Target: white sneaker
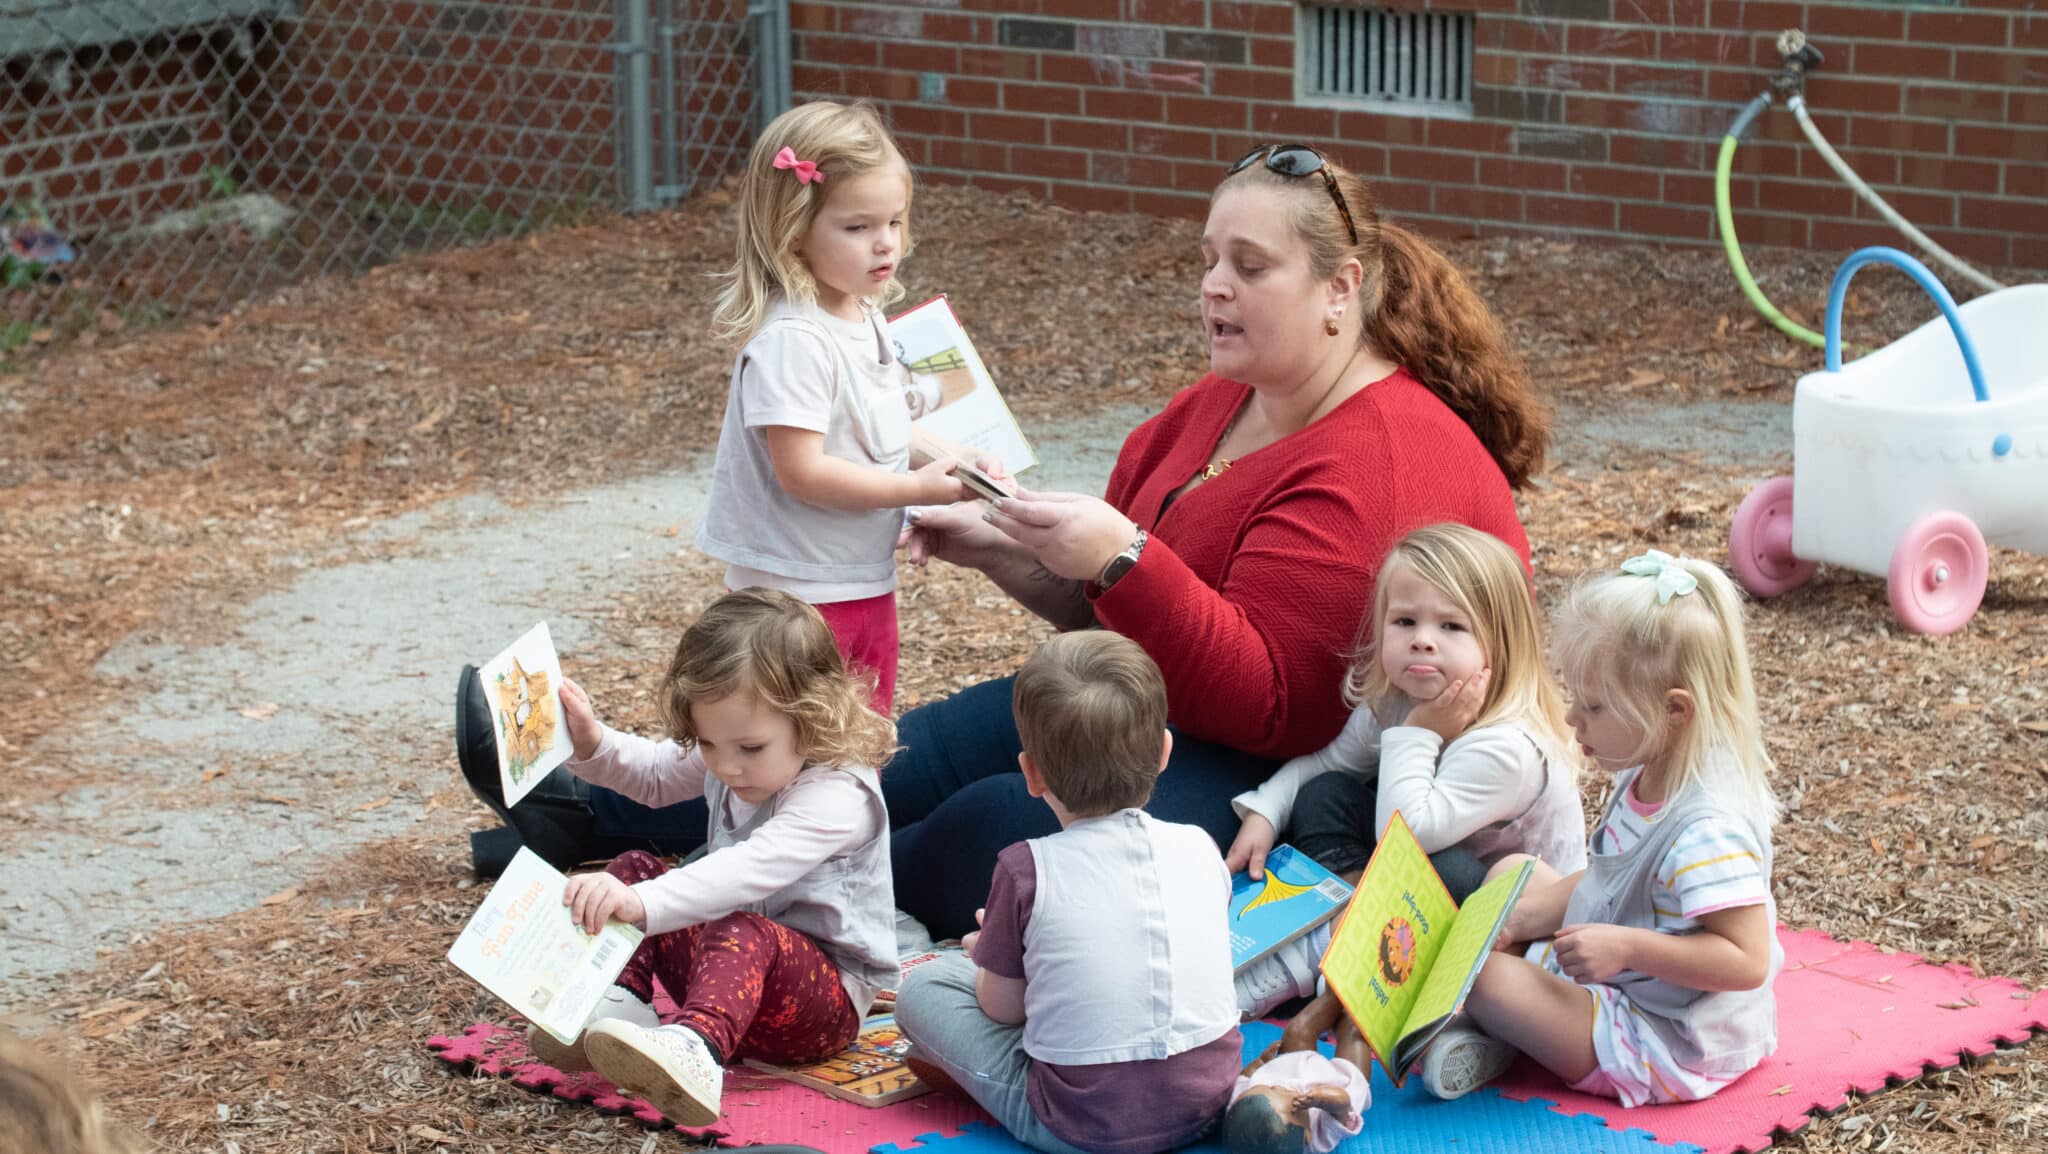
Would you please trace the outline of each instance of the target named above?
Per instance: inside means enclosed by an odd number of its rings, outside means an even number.
[[[1324,926],[1286,944],[1237,973],[1233,979],[1242,1020],[1249,1021],[1262,1018],[1275,1007],[1299,997],[1313,997],[1317,994],[1319,961],[1330,937]]]
[[[1469,1025],[1455,1024],[1446,1027],[1431,1043],[1422,1058],[1421,1071],[1425,1088],[1438,1099],[1455,1099],[1483,1086],[1505,1072],[1514,1062],[1517,1052],[1511,1044],[1492,1037]]]
[[[624,1091],[644,1097],[672,1122],[686,1127],[706,1126],[718,1121],[724,1071],[699,1033],[682,1025],[667,1025],[650,1029],[616,1019],[593,1023],[584,1033],[584,1044],[595,1069]]]
[[[585,1072],[593,1068],[584,1049],[581,1037],[575,1042],[565,1044],[536,1025],[528,1030],[528,1047],[536,1059],[565,1073]],[[626,1021],[652,1029],[660,1024],[658,1015],[652,1006],[621,986],[613,986],[602,995],[591,1017],[591,1024],[608,1018]]]

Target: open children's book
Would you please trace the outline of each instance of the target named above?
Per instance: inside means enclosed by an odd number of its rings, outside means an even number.
[[[509,807],[515,804],[574,752],[558,698],[563,677],[547,625],[542,621],[481,669],[480,679],[490,707],[504,802]]]
[[[930,1087],[920,1081],[902,1060],[909,1044],[894,1023],[892,1014],[867,1018],[853,1043],[836,1055],[813,1064],[796,1067],[775,1066],[747,1058],[747,1066],[863,1106],[880,1107],[928,1092]]]
[[[999,457],[1013,476],[1036,465],[1035,454],[943,294],[910,309],[889,321],[888,332],[897,356],[911,374],[911,404],[914,417],[913,468],[930,459],[935,449],[971,462],[977,452],[990,452]],[[961,474],[972,483],[980,474],[970,466]]]
[[[613,984],[645,936],[641,930],[617,921],[608,922],[597,935],[586,934],[563,903],[568,878],[523,846],[455,941],[447,956],[452,963],[524,1016],[564,1043],[574,1043],[602,996]]]
[[[1281,844],[1265,857],[1262,880],[1253,880],[1246,871],[1233,876],[1229,918],[1234,969],[1238,971],[1307,933],[1340,912],[1353,891],[1351,886],[1293,847]]]
[[[1398,1086],[1423,1050],[1460,1010],[1507,916],[1531,874],[1530,865],[1493,879],[1470,896],[1462,908],[1453,900],[1403,818],[1397,813],[1369,862],[1322,961],[1321,970],[1391,1080]]]

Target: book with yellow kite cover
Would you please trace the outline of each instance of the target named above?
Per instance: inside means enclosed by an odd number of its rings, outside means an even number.
[[[1319,926],[1340,912],[1353,887],[1289,845],[1280,845],[1266,855],[1262,878],[1254,881],[1247,872],[1233,875],[1229,915],[1234,970],[1238,971]]]
[[[1427,1045],[1458,1013],[1531,872],[1530,864],[1496,878],[1471,895],[1462,908],[1453,900],[1403,818],[1397,813],[1367,866],[1320,965],[1330,990],[1336,993],[1390,1079],[1398,1086]]]

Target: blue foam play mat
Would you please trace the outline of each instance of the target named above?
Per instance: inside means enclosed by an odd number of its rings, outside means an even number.
[[[1487,1088],[1448,1103],[1431,1097],[1415,1077],[1397,1091],[1376,1066],[1372,1071],[1371,1101],[1361,1133],[1338,1148],[1340,1154],[1415,1154],[1422,1151],[1451,1151],[1474,1154],[1648,1154],[1651,1150],[1701,1154],[1702,1147],[1688,1144],[1662,1144],[1642,1130],[1616,1131],[1595,1115],[1560,1116],[1541,1101],[1512,1101]],[[997,1127],[972,1122],[957,1136],[923,1135],[912,1146],[882,1145],[873,1147],[874,1154],[1025,1154],[1030,1150]],[[1279,1026],[1259,1021],[1243,1027],[1247,1062],[1279,1036]],[[1221,1143],[1214,1140],[1186,1148],[1187,1154],[1225,1154]]]

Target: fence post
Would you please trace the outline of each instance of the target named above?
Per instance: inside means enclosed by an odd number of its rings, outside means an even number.
[[[622,142],[623,178],[629,212],[645,212],[655,208],[653,105],[649,0],[616,0],[618,39],[611,45],[618,58],[619,87],[618,100]]]
[[[792,68],[788,8],[788,0],[749,0],[748,15],[755,19],[757,90],[755,131],[760,132],[770,122],[792,106]]]

